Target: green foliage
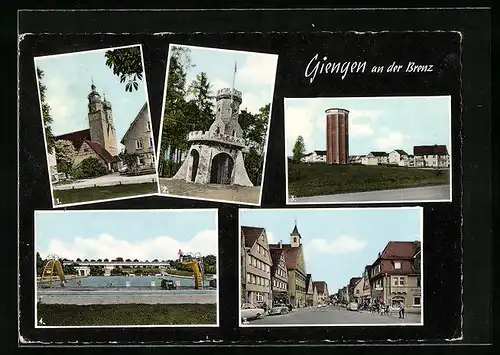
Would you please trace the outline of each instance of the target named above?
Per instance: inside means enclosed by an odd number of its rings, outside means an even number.
[[[125,90],[128,92],[132,92],[132,90],[138,90],[139,85],[138,81],[142,80],[143,76],[143,70],[141,54],[139,47],[130,47],[128,48],[122,48],[114,50],[110,50],[105,53],[106,65],[113,70],[113,74],[120,77],[120,83],[125,83]]]
[[[295,163],[299,163],[305,152],[305,144],[302,136],[298,136],[298,137],[294,145],[293,152],[293,158],[292,158]]]
[[[88,157],[82,161],[78,167],[74,169],[73,174],[74,178],[79,179],[85,179],[98,177],[106,174],[107,170],[104,166],[102,166],[98,159],[94,157]]]
[[[74,147],[72,142],[67,140],[59,140],[54,143],[54,145],[58,171],[66,174],[66,177],[73,172],[73,164],[77,153]]]
[[[443,170],[442,176],[437,176],[434,170],[399,167],[376,166],[323,164],[319,163],[309,164],[295,164],[293,163],[289,165],[288,176],[289,194],[299,197],[368,191],[425,186],[432,185],[449,184],[449,170]]]
[[[94,265],[90,266],[90,276],[103,276],[104,274],[104,268],[101,266],[97,266]]]
[[[113,276],[120,276],[124,274],[124,273],[120,268],[116,267],[115,268],[111,270],[110,275]]]
[[[41,257],[38,251],[36,254],[36,262],[37,272],[37,276],[42,276],[44,265],[45,267],[46,261],[46,260],[44,261]]]
[[[63,273],[66,275],[77,275],[77,272],[74,266],[77,264],[65,265],[63,265],[63,261],[61,260],[60,259],[61,266],[62,264]]]
[[[128,169],[133,170],[137,165],[138,156],[140,156],[136,153],[128,153],[125,151],[119,153],[119,158],[127,165]]]
[[[256,186],[260,186],[262,182],[262,176],[264,157],[258,153],[256,149],[252,147],[249,152],[245,154],[244,158],[244,162],[247,173],[252,183]]]
[[[54,144],[55,143],[54,138],[50,124],[53,122],[53,119],[50,112],[52,110],[46,101],[46,93],[47,87],[43,84],[42,80],[44,76],[44,72],[40,68],[36,68],[39,86],[40,98],[42,108],[42,112],[45,134],[47,145],[47,151],[52,154],[55,147]]]

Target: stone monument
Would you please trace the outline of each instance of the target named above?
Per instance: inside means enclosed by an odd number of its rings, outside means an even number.
[[[217,91],[216,102],[216,117],[208,131],[194,131],[189,133],[188,138],[190,146],[187,157],[173,179],[182,180],[203,184],[213,183],[246,186],[254,186],[249,178],[244,164],[243,151],[248,149],[238,120],[239,110],[242,100],[242,93],[234,88],[225,88]]]

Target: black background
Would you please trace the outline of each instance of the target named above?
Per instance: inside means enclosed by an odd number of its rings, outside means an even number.
[[[188,343],[200,340],[222,340],[221,344],[232,342],[243,344],[286,342],[324,343],[325,339],[336,342],[363,341],[383,342],[388,340],[441,342],[464,335],[464,341],[486,342],[490,340],[490,255],[483,250],[479,256],[477,243],[490,244],[490,161],[489,56],[489,33],[477,25],[489,25],[489,13],[477,10],[446,17],[446,11],[422,12],[381,11],[376,17],[372,11],[289,11],[285,13],[249,11],[158,12],[46,12],[42,13],[22,12],[20,18],[20,33],[53,33],[24,36],[20,42],[19,75],[20,88],[19,143],[20,180],[19,197],[20,241],[19,245],[20,291],[20,333],[26,340],[48,342],[76,340],[103,343],[113,340],[122,343]],[[424,203],[424,238],[423,242],[424,272],[424,327],[356,327],[238,328],[238,280],[238,208],[245,206],[162,197],[152,197],[84,205],[68,209],[219,208],[219,260],[220,328],[34,329],[34,255],[33,210],[51,209],[51,203],[33,58],[37,56],[111,47],[142,43],[154,133],[158,134],[162,106],[168,43],[185,44],[279,54],[262,202],[262,208],[285,207],[283,97],[351,96],[452,95],[452,133],[453,203]],[[327,55],[331,61],[367,61],[367,71],[363,74],[351,73],[343,80],[335,74],[318,76],[311,85],[304,76],[304,69],[315,53]],[[406,74],[370,74],[371,65],[389,65],[394,61],[404,65],[408,61],[434,65],[434,73]],[[449,32],[363,33],[344,33],[354,29],[358,31],[405,30],[461,30],[464,36]],[[464,235],[464,323],[462,327],[461,264],[461,234],[462,214]],[[477,301],[473,292],[479,288],[483,296]],[[176,32],[157,36],[151,32]],[[482,320],[473,324],[473,318]]]

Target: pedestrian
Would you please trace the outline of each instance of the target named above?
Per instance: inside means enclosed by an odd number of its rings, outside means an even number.
[[[402,300],[399,304],[399,318],[404,319],[404,304]]]

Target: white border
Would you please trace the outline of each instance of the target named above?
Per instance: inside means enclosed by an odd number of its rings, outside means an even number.
[[[404,209],[411,210],[419,210],[420,222],[420,239],[421,247],[420,251],[421,273],[421,311],[420,315],[421,323],[384,323],[380,324],[376,323],[361,324],[353,323],[323,324],[293,324],[283,323],[261,324],[252,325],[252,322],[246,325],[242,323],[241,316],[241,300],[242,296],[241,291],[241,241],[238,237],[238,276],[239,280],[238,285],[238,293],[239,297],[238,304],[238,316],[239,327],[244,328],[255,328],[298,327],[374,327],[397,326],[424,326],[424,285],[423,248],[423,207],[419,206],[413,207],[382,207],[336,208],[278,208],[272,209],[268,208],[262,209],[251,209],[243,208],[239,209],[238,220],[238,230],[241,235],[241,216],[242,212],[251,211],[257,211],[265,213],[267,211],[288,211],[292,213],[297,210],[308,211],[330,211],[334,213],[335,211],[370,210],[376,211],[385,210],[400,210]]]
[[[54,199],[54,192],[50,168],[49,158],[49,154],[47,150],[47,140],[45,130],[45,125],[43,115],[43,111],[40,92],[40,84],[37,73],[37,60],[47,58],[75,55],[93,52],[99,52],[124,48],[136,47],[139,46],[141,54],[142,67],[144,74],[143,78],[149,117],[151,125],[151,131],[150,135],[153,142],[153,152],[156,152],[152,126],[151,109],[149,101],[149,97],[143,53],[141,44],[134,44],[136,45],[131,45],[98,49],[85,51],[81,51],[44,56],[34,57],[34,66],[40,112],[44,142],[44,149],[46,153],[46,159],[49,181],[52,208],[57,208],[81,205],[103,202],[114,201],[140,197],[157,196],[160,190],[158,170],[156,164],[156,177],[157,191],[155,194],[154,192],[146,194],[121,197],[102,200],[95,200],[56,205]]]
[[[92,329],[99,328],[172,328],[189,327],[191,328],[220,327],[220,304],[219,291],[220,287],[219,270],[220,266],[219,255],[219,236],[218,213],[218,209],[214,208],[200,208],[198,209],[153,209],[149,210],[139,209],[117,210],[35,210],[34,213],[34,273],[34,315],[35,329],[41,328],[43,329],[88,328]],[[215,218],[215,226],[217,233],[216,278],[217,282],[216,293],[216,324],[205,324],[195,325],[191,324],[159,325],[118,325],[74,326],[42,326],[38,325],[37,308],[37,277],[36,254],[37,231],[36,227],[37,215],[43,214],[84,213],[105,213],[110,212],[117,213],[127,213],[146,212],[151,213],[172,213],[195,212],[203,211],[210,212],[214,212]]]
[[[162,193],[160,182],[159,185],[159,192],[160,196],[164,196],[178,198],[182,198],[203,201],[220,202],[224,203],[260,206],[262,202],[262,198],[266,167],[270,129],[271,124],[272,110],[275,88],[276,78],[279,61],[279,54],[275,53],[267,53],[255,52],[217,48],[199,46],[185,45],[170,43],[169,46],[167,64],[165,77],[161,119],[159,133],[159,144],[157,164],[159,163],[163,126],[163,122],[165,111],[165,106],[167,90],[169,68],[171,55],[171,46],[179,47],[190,48],[214,51],[228,52],[247,53],[272,55],[276,57],[276,70],[272,87],[269,114],[267,125],[267,131],[264,149],[264,158],[262,170],[262,175],[260,188],[259,201],[258,203],[252,203],[239,201],[223,200],[195,197],[197,196],[185,196]],[[158,172],[158,165],[157,166],[157,174]],[[160,177],[158,176],[158,182]]]
[[[452,202],[453,184],[452,174],[453,168],[453,152],[452,133],[451,102],[452,98],[451,95],[430,95],[428,96],[391,96],[369,97],[325,97],[303,98],[284,98],[284,123],[285,155],[285,185],[286,183],[285,197],[286,205],[319,205],[350,204],[375,203],[379,204],[390,203],[398,204],[409,203],[449,202]],[[448,128],[449,146],[449,198],[440,200],[411,200],[389,201],[380,200],[370,201],[361,200],[359,201],[343,201],[329,202],[325,201],[319,202],[294,202],[290,200],[288,181],[288,158],[287,153],[288,149],[286,131],[287,133],[287,101],[298,100],[326,100],[341,99],[346,100],[385,99],[406,99],[443,98],[448,97]],[[371,190],[365,192],[373,192],[379,190]],[[309,196],[313,198],[317,196]]]

